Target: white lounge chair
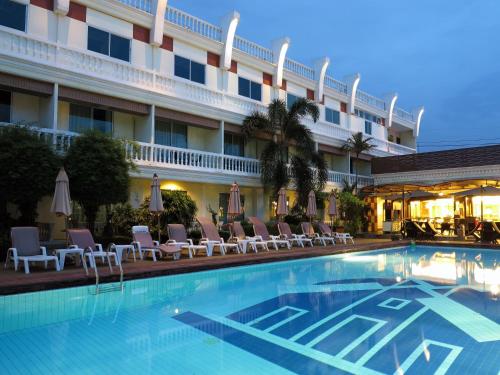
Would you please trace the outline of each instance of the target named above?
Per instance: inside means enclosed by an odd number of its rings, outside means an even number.
[[[232,243],[225,243],[223,239],[219,234],[216,227],[210,219],[203,217],[198,217],[197,220],[200,225],[202,229],[202,235],[203,237],[200,241],[200,245],[204,245],[207,246],[207,255],[212,256],[214,248],[218,248],[222,256],[228,251],[233,251],[240,254],[240,248],[238,244]]]
[[[261,240],[259,238],[248,236],[245,233],[241,222],[234,222],[230,224],[231,236],[229,242],[235,241],[240,247],[240,249],[243,253],[247,253],[246,252],[249,246],[250,246],[253,251],[257,252],[259,247],[267,251],[269,251],[268,247],[266,242]]]
[[[286,249],[291,249],[291,245],[289,240],[282,239],[278,236],[270,235],[265,224],[257,217],[249,217],[250,222],[253,224],[254,229],[255,237],[260,239],[260,241],[267,242],[268,246],[272,246],[275,250],[279,250],[279,246],[288,248]]]
[[[305,235],[309,238],[318,243],[318,241],[321,245],[325,246],[329,243],[330,243],[335,246],[335,240],[334,238],[330,236],[320,235],[321,234],[315,232],[313,225],[309,222],[302,222],[301,225],[302,230]]]
[[[40,246],[39,239],[39,231],[37,227],[11,227],[11,235],[12,247],[7,250],[7,257],[3,268],[6,269],[11,259],[14,264],[14,268],[17,272],[20,261],[23,262],[25,274],[30,274],[29,266],[29,262],[44,262],[46,268],[49,261],[54,261],[56,270],[60,270],[59,264],[57,256],[47,255],[46,247]]]
[[[307,236],[303,234],[293,234],[288,223],[283,222],[279,222],[278,225],[278,229],[281,236],[285,239],[289,240],[292,244],[295,243],[300,247],[304,247],[304,244],[309,244],[312,248],[313,244],[313,240],[309,238],[305,237]]]
[[[345,233],[335,232],[326,224],[322,222],[318,223],[319,228],[323,236],[329,237],[333,237],[334,238],[340,242],[347,244],[347,241],[351,241],[353,245],[354,244],[354,240],[352,236],[348,233]]]
[[[179,251],[179,258],[181,249],[187,249],[190,258],[197,255],[197,252],[204,251],[208,256],[207,246],[203,245],[194,245],[193,240],[187,237],[187,233],[185,228],[183,224],[168,224],[167,228],[169,240],[167,241],[167,245],[174,245]]]
[[[91,267],[96,269],[96,264],[95,259],[100,257],[103,264],[105,259],[107,260],[110,272],[113,272],[112,268],[111,259],[113,258],[115,262],[115,265],[119,265],[120,261],[118,258],[116,253],[111,251],[104,251],[102,245],[95,242],[91,233],[88,229],[68,229],[67,231],[70,242],[70,248],[77,248],[85,250],[85,257],[89,258]]]

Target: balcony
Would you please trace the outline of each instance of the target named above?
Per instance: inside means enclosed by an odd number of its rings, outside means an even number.
[[[89,79],[88,83],[97,81],[106,83],[115,90],[117,86],[123,92],[123,85],[158,95],[163,95],[171,99],[181,101],[187,106],[195,107],[202,111],[204,106],[220,113],[221,109],[241,118],[254,111],[266,112],[267,108],[264,104],[236,95],[214,89],[207,86],[163,74],[156,71],[134,66],[91,51],[72,48],[54,43],[20,32],[0,27],[0,64],[5,63],[12,67],[11,60],[16,65],[16,72],[22,69],[35,72],[32,65],[44,67],[43,74],[63,76],[70,81],[82,86],[82,80],[78,75]],[[352,130],[320,121],[314,124],[310,122],[309,126],[313,132],[321,136],[326,136],[341,142],[347,140],[352,134]],[[385,140],[378,138],[376,144],[379,149],[378,154],[388,152],[393,149],[398,149],[397,153],[415,153],[414,149],[393,147],[389,146]],[[347,89],[345,85],[328,77],[327,85],[344,94]],[[238,43],[245,42],[246,47],[240,46],[243,50],[249,48],[253,51],[255,45],[250,45],[248,41],[235,38],[235,48],[239,48]],[[247,53],[268,54],[270,50],[262,49]],[[20,65],[19,60],[24,60],[30,63],[26,66]],[[131,100],[136,100],[139,95],[136,91]],[[296,70],[304,66],[296,65]],[[147,4],[140,1],[136,4]],[[382,102],[377,102],[380,107]]]
[[[131,159],[138,168],[159,170],[164,169],[186,172],[193,172],[198,178],[200,182],[211,182],[204,179],[202,173],[212,176],[216,174],[227,176],[231,182],[237,177],[254,179],[256,186],[260,184],[260,163],[257,159],[234,156],[210,152],[132,141],[124,141],[126,156]],[[32,130],[47,143],[53,146],[56,151],[61,154],[66,152],[71,145],[73,140],[77,137],[79,133],[43,128],[33,127]],[[353,185],[356,175],[329,170],[327,184],[341,185],[346,181]],[[360,187],[373,184],[373,177],[360,175],[357,182]],[[0,124],[0,126],[7,126],[10,124]]]

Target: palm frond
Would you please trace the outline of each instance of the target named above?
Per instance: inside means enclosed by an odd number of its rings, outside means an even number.
[[[247,139],[252,136],[254,136],[257,130],[270,131],[271,125],[268,116],[258,111],[254,111],[248,116],[244,119],[242,129],[243,136]]]
[[[314,151],[314,147],[315,147],[312,133],[310,129],[304,125],[298,122],[294,121],[290,121],[285,131],[285,137],[289,140],[294,142],[296,147],[300,153],[302,153],[305,155],[310,155],[310,153]]]
[[[289,111],[289,118],[294,119],[292,118],[299,119],[308,115],[312,117],[313,121],[316,122],[319,118],[319,107],[312,101],[308,99],[304,98],[299,98],[294,102]]]

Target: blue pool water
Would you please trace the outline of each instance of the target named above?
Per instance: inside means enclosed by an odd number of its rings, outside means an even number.
[[[124,291],[93,295],[91,286],[0,297],[0,373],[7,374],[283,374],[289,373],[312,374],[431,374],[500,374],[500,316],[498,251],[478,249],[415,247],[393,249],[195,273],[127,282]]]

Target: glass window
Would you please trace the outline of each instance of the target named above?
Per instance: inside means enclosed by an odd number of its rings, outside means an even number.
[[[26,10],[27,8],[25,4],[21,4],[10,0],[0,0],[0,25],[15,29],[22,31],[26,31]]]
[[[328,122],[340,125],[340,113],[337,111],[327,107],[325,109],[325,120]]]
[[[95,52],[107,55],[109,55],[109,33],[89,26],[88,29],[88,49]]]
[[[182,77],[180,78],[190,79],[190,60],[176,55],[175,57],[174,68],[174,72],[175,76]]]
[[[91,113],[93,108],[74,104],[70,104],[70,105],[69,130],[73,132],[82,133],[88,131],[92,129],[92,120],[91,122],[92,115]]]
[[[155,143],[160,145],[171,146],[181,148],[187,148],[187,125],[169,120],[161,120],[157,119],[155,125]]]
[[[225,133],[224,138],[224,154],[228,155],[244,157],[244,142],[243,137],[236,135],[228,133]]]
[[[92,128],[103,133],[108,134],[112,134],[112,112],[108,110],[93,108],[93,123]]]
[[[112,111],[70,103],[70,107],[69,130],[73,132],[82,133],[92,130],[96,130],[106,134],[112,135]]]
[[[176,122],[172,122],[172,140],[171,145],[175,147],[183,148],[187,148],[187,126],[184,124]]]
[[[130,61],[130,40],[116,35],[111,34],[110,38],[110,56],[119,59],[126,61]]]
[[[251,90],[251,98],[258,101],[262,101],[261,100],[262,93],[261,84],[257,83],[252,81],[250,86]]]
[[[198,83],[205,84],[205,65],[192,61],[191,62],[191,80]]]
[[[368,121],[365,121],[365,133],[371,135],[372,133],[372,122]]]
[[[287,107],[290,111],[290,109],[295,102],[299,99],[299,97],[289,93],[287,95]]]
[[[250,97],[250,81],[244,78],[240,77],[238,77],[238,94],[242,96],[249,97]]]
[[[10,122],[11,104],[11,92],[7,91],[0,91],[0,122]]]
[[[92,51],[125,61],[130,62],[130,40],[107,32],[90,26],[88,28],[88,41],[87,48]]]

